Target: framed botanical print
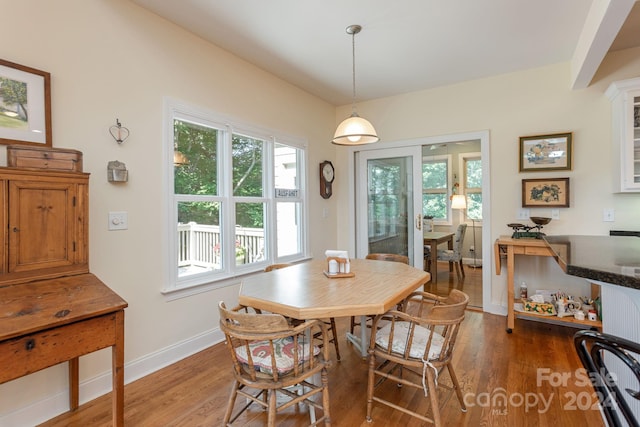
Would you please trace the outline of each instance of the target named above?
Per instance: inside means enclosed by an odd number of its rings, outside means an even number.
[[[546,179],[522,179],[522,207],[569,207],[570,201],[570,195],[569,178],[550,178]]]
[[[559,134],[555,134],[535,136],[520,137],[519,162],[519,172],[541,171],[562,170],[571,170],[572,150],[572,133],[563,133]]]

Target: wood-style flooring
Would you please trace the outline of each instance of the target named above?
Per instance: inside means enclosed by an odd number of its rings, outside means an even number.
[[[459,281],[454,270],[453,272],[449,272],[448,262],[438,262],[438,275],[436,284],[428,284],[426,290],[439,295],[446,295],[454,288],[464,292],[469,296],[469,306],[473,308],[482,309],[482,267],[473,267],[468,265],[464,265],[465,276]]]
[[[512,335],[505,332],[506,318],[469,309],[463,324],[455,352],[454,364],[468,407],[467,413],[462,412],[454,396],[449,400],[442,412],[446,426],[524,426],[547,427],[572,426],[591,427],[603,425],[593,390],[585,380],[572,340],[575,329],[516,319],[516,327]],[[231,364],[224,344],[217,344],[205,350],[125,386],[125,425],[132,426],[220,426],[232,382]],[[374,406],[372,423],[366,422],[367,363],[345,339],[340,339],[341,360],[329,369],[332,426],[401,426],[408,427],[425,425],[418,420],[386,407]],[[82,405],[75,413],[67,413],[47,422],[42,426],[86,426],[105,427],[111,425],[111,400],[109,394]],[[426,399],[421,391],[390,387],[388,392],[402,405],[425,408]],[[276,425],[289,427],[309,425],[307,407],[294,407],[278,417]],[[266,413],[256,408],[239,418],[234,426],[266,426]],[[340,336],[344,337],[350,319],[337,319]]]

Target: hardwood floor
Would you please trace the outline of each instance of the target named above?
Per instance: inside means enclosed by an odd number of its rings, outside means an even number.
[[[441,412],[446,426],[603,426],[593,390],[576,372],[581,366],[573,346],[572,337],[575,330],[559,326],[520,320],[512,334],[505,333],[506,317],[468,311],[457,343],[454,365],[469,410],[462,413],[455,397],[451,398]],[[232,383],[231,362],[224,344],[217,344],[188,358],[125,386],[125,425],[132,426],[220,426]],[[340,343],[342,360],[329,369],[332,426],[397,426],[410,427],[423,425],[420,421],[388,408],[374,406],[372,423],[366,422],[367,363],[344,338]],[[109,426],[111,422],[111,402],[109,394],[82,405],[75,413],[67,413],[47,422],[41,426]],[[306,407],[292,407],[278,417],[276,425],[290,427],[308,425],[309,417]],[[404,405],[427,408],[423,393],[403,388],[390,387],[388,392]],[[244,426],[266,426],[265,413],[259,409],[250,410],[233,425]],[[349,318],[338,318],[339,335],[344,337],[349,322]],[[443,375],[443,381],[448,381],[448,375]]]
[[[468,265],[464,265],[465,276],[462,281],[458,281],[455,271],[449,272],[448,267],[448,263],[444,262],[438,262],[438,276],[437,284],[428,284],[426,291],[441,295],[446,295],[454,288],[464,292],[469,296],[469,307],[482,309],[482,267],[473,267]]]

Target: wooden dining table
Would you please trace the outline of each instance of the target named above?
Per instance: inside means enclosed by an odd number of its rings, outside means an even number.
[[[299,320],[341,317],[362,316],[363,326],[367,315],[383,314],[394,307],[415,290],[429,281],[429,273],[402,263],[361,259],[350,259],[350,267],[353,277],[332,277],[325,274],[328,269],[326,259],[315,259],[288,267],[250,276],[242,280],[239,295],[239,304],[281,314]],[[369,339],[367,329],[363,327],[359,337],[347,334],[348,340],[358,347],[362,356],[366,358]]]
[[[430,245],[430,266],[431,282],[435,284],[437,281],[437,246],[443,243],[447,243],[448,249],[453,250],[453,238],[456,233],[448,232],[423,232],[423,245]],[[449,271],[453,271],[453,266],[450,262]]]

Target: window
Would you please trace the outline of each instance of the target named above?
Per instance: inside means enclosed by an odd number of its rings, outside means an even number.
[[[464,193],[467,197],[467,204],[466,215],[468,219],[478,220],[482,220],[482,165],[480,153],[464,153],[462,154],[464,177]]]
[[[422,166],[422,196],[423,216],[431,216],[437,222],[446,223],[450,222],[449,195],[449,188],[451,164],[451,155],[443,155],[441,156],[427,156],[423,157]]]
[[[165,290],[170,291],[213,282],[245,273],[263,269],[267,264],[302,259],[306,253],[306,238],[304,190],[305,151],[304,144],[272,131],[260,130],[244,124],[220,117],[213,113],[167,101],[166,105],[167,159],[168,179],[171,183],[168,221],[170,281]]]

